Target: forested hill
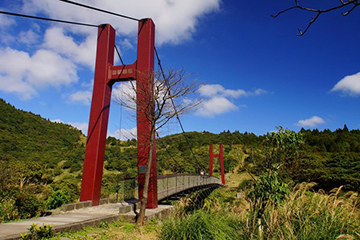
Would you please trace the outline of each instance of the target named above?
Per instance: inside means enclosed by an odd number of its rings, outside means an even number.
[[[81,138],[83,137],[81,131],[66,124],[52,122],[30,112],[19,110],[4,101],[5,100],[0,99],[0,156],[0,160],[8,161],[11,160],[20,160],[26,162],[38,161],[52,166],[57,164],[60,161],[66,159],[66,156],[75,148],[79,147]]]
[[[0,209],[2,204],[12,203],[18,214],[12,219],[34,216],[41,210],[55,206],[47,206],[49,199],[60,191],[69,195],[68,201],[75,201],[79,196],[80,186],[82,175],[86,138],[80,131],[66,124],[52,122],[30,112],[19,110],[0,99]],[[260,136],[248,132],[243,133],[226,131],[217,134],[205,132],[191,132],[183,134],[170,135],[157,140],[156,144],[157,150],[158,174],[179,173],[196,173],[200,168],[208,172],[209,160],[209,144],[214,144],[214,153],[218,153],[219,149],[218,144],[222,143],[224,147],[225,172],[247,170],[256,175],[260,173],[274,149],[270,148],[266,141],[268,135]],[[296,154],[292,158],[291,175],[289,169],[282,167],[280,173],[283,181],[304,182],[316,182],[319,188],[327,190],[344,185],[345,190],[360,191],[360,130],[350,130],[345,126],[341,129],[331,131],[307,130],[303,129],[298,133],[303,140]],[[136,140],[120,141],[112,137],[108,137],[106,146],[104,168],[105,168],[102,186],[102,198],[116,193],[118,180],[122,177],[135,177],[137,173],[137,159]],[[215,162],[215,175],[219,172],[218,162]],[[284,160],[278,158],[279,163]]]

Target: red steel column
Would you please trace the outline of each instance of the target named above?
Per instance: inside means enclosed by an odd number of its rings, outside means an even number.
[[[92,205],[98,205],[100,198],[101,184],[106,141],[107,129],[111,96],[111,86],[107,84],[108,68],[109,64],[113,64],[114,55],[115,31],[109,24],[105,25],[99,26],[98,31],[98,38],[96,59],[94,83],[88,132],[82,181],[80,201],[92,201]]]
[[[214,157],[213,150],[213,144],[210,144],[209,147],[209,154],[210,158],[209,165],[209,176],[212,176],[213,172],[213,161]]]
[[[154,70],[155,25],[151,19],[144,19],[139,22],[138,44],[137,61],[137,120],[138,158],[138,177],[139,199],[141,201],[145,180],[146,167],[148,159],[151,129],[151,116],[149,113],[154,107],[153,103],[151,104],[153,97],[153,92],[154,78],[153,79]],[[152,150],[153,152],[148,195],[147,208],[157,208],[158,204],[157,193],[157,176],[156,157],[155,140],[154,142],[154,146]]]
[[[219,153],[221,172],[222,184],[225,185],[225,177],[224,168],[223,153],[223,146],[224,145],[220,144],[220,153]]]

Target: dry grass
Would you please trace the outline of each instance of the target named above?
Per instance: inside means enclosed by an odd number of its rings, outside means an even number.
[[[240,173],[228,173],[225,175],[226,185],[231,188],[237,188],[241,182],[245,181],[243,180],[248,180],[252,179],[250,175],[246,172],[242,172]]]

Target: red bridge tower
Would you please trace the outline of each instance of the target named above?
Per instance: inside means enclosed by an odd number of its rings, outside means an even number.
[[[108,123],[112,87],[115,82],[136,80],[136,85],[143,90],[137,92],[137,127],[138,139],[137,143],[138,153],[138,177],[139,199],[141,201],[145,179],[145,174],[149,150],[151,120],[146,112],[152,106],[148,103],[153,98],[154,70],[155,25],[151,19],[144,19],[139,21],[137,59],[133,64],[124,66],[114,66],[115,29],[108,24],[99,26],[95,69],[94,84],[89,124],[81,189],[80,201],[92,201],[92,205],[98,205],[100,200],[101,185]],[[155,143],[152,156],[153,162],[151,169],[147,208],[157,208],[158,203],[157,198],[157,177],[156,156]]]

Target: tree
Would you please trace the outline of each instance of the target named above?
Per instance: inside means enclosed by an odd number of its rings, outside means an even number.
[[[301,36],[305,34],[315,21],[319,18],[321,14],[326,13],[340,9],[346,9],[346,11],[341,13],[344,17],[345,16],[349,15],[355,8],[357,8],[360,4],[359,0],[339,0],[340,4],[334,6],[326,7],[323,9],[314,8],[310,7],[305,7],[299,4],[297,0],[295,0],[295,6],[290,7],[281,11],[276,14],[271,16],[275,18],[284,13],[294,9],[299,9],[305,11],[314,13],[316,15],[309,22],[307,26],[303,32],[302,29],[298,29],[299,33],[298,32],[298,36]]]
[[[295,169],[295,161],[298,157],[298,151],[300,146],[303,142],[303,137],[301,133],[297,133],[279,126],[277,132],[273,132],[266,134],[263,144],[264,148],[264,159],[260,158],[258,164],[258,168],[260,168],[260,172],[271,170],[276,170],[279,168],[279,164],[284,166],[286,170],[290,172],[290,176],[292,176]]]
[[[153,95],[148,96],[149,91],[148,86],[136,86],[130,81],[130,88],[122,92],[122,97],[116,97],[116,101],[121,105],[129,109],[136,110],[144,114],[145,119],[151,123],[150,136],[147,136],[150,140],[147,165],[145,176],[145,181],[139,216],[136,224],[143,224],[145,215],[152,162],[152,158],[154,142],[157,131],[166,124],[173,118],[185,113],[199,104],[200,104],[200,101],[193,101],[185,98],[196,91],[198,86],[196,81],[188,82],[185,70],[167,70],[166,73],[161,69],[152,75],[147,76],[150,82],[154,82],[152,88]],[[139,95],[139,91],[145,99],[147,103],[140,111],[136,103],[137,101],[136,96]],[[137,133],[138,135],[145,133]]]

